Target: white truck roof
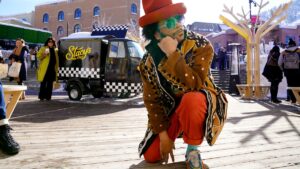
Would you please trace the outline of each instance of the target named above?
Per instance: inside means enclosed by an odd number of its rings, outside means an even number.
[[[73,33],[66,37],[59,38],[62,40],[73,39],[90,39],[92,38],[97,39],[105,37],[106,36],[93,36],[92,37],[91,32],[76,32],[78,33]]]

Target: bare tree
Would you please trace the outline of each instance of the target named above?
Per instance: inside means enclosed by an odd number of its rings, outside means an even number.
[[[287,14],[285,12],[289,7],[291,5],[292,1],[279,6],[278,8],[271,12],[270,18],[263,23],[259,20],[261,11],[268,3],[261,0],[258,6],[258,11],[257,18],[256,22],[252,24],[248,16],[250,12],[246,13],[242,6],[242,13],[235,14],[232,7],[228,8],[225,4],[223,12],[224,12],[232,16],[236,20],[237,24],[231,21],[224,16],[220,15],[220,19],[227,25],[233,29],[246,39],[247,45],[247,84],[258,86],[260,85],[260,46],[261,38],[274,28],[274,27],[287,18]],[[261,95],[259,89],[255,90],[255,95]],[[253,63],[253,59],[254,61],[254,66]]]
[[[111,17],[107,17],[105,14],[101,14],[101,16],[95,16],[92,22],[92,26],[93,28],[95,27],[106,26],[111,24]]]
[[[127,36],[128,38],[138,42],[141,42],[140,35],[139,37],[140,32],[139,34],[139,29],[136,22],[130,19],[128,22],[128,29]]]

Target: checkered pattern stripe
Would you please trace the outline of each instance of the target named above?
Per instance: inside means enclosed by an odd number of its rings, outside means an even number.
[[[111,26],[101,26],[97,27],[97,26],[93,28],[93,31],[108,31],[123,30],[128,30],[128,25],[115,25]]]
[[[60,67],[58,72],[58,76],[61,77],[71,77],[88,78],[100,78],[100,68],[84,68],[64,67]]]
[[[119,93],[125,93],[129,91],[131,93],[140,93],[142,90],[142,83],[134,83],[118,82],[106,82],[104,86],[104,87],[106,91],[106,92]]]

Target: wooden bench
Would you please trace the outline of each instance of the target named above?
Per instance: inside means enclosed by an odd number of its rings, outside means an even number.
[[[291,89],[296,99],[296,101],[299,105],[300,103],[300,87],[288,87],[288,89]]]
[[[261,100],[266,98],[269,92],[270,88],[270,86],[268,85],[258,85],[252,84],[254,85],[246,84],[238,84],[236,85],[240,94],[242,99],[256,99]]]
[[[25,90],[27,90],[27,86],[17,85],[3,85],[4,95],[6,106],[6,113],[7,119],[11,119],[10,118],[18,102],[20,97]]]

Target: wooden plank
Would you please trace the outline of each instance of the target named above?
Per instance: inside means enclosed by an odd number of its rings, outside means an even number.
[[[288,89],[291,89],[295,97],[298,104],[300,104],[300,87],[288,87]]]
[[[139,157],[137,152],[138,144],[144,135],[147,122],[147,113],[145,108],[141,106],[137,107],[130,106],[99,104],[88,105],[75,103],[61,104],[61,101],[42,102],[30,101],[21,101],[15,111],[14,116],[11,120],[11,125],[14,129],[11,133],[21,146],[21,152],[15,156],[6,156],[0,153],[0,168],[98,168],[108,169],[121,168],[142,169],[185,168],[184,158],[186,147],[182,139],[176,139],[175,162],[167,165],[145,163],[144,159]],[[284,105],[275,106],[264,102],[245,102],[228,96],[229,102],[228,120],[220,136],[215,145],[211,147],[204,141],[200,148],[202,157],[211,168],[250,168],[254,167],[261,168],[286,168],[296,166],[299,158],[300,146],[300,125],[300,115],[296,110]]]
[[[3,85],[4,97],[5,97],[6,107],[6,118],[9,119],[10,119],[11,116],[18,102],[20,97],[25,90],[27,90],[27,86],[17,85]]]

